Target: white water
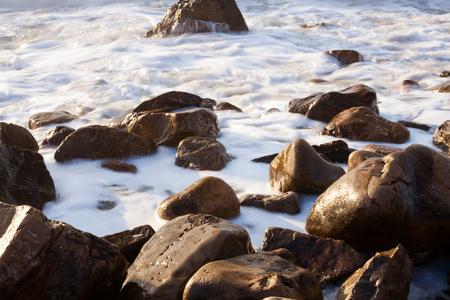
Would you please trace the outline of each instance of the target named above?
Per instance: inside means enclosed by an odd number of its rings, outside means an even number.
[[[249,162],[254,158],[282,151],[294,138],[303,138],[313,145],[330,141],[336,138],[317,135],[325,123],[307,119],[301,115],[282,112],[260,116],[265,110],[275,107],[283,111],[290,100],[317,92],[341,89],[361,82],[376,89],[381,115],[390,120],[411,120],[436,127],[450,117],[450,96],[424,90],[447,79],[438,77],[439,72],[450,69],[450,4],[448,0],[351,1],[347,0],[304,1],[286,0],[237,0],[238,4],[250,29],[250,33],[234,34],[211,33],[144,39],[145,33],[160,21],[174,1],[100,1],[66,0],[62,1],[0,0],[0,121],[15,123],[26,127],[29,116],[38,112],[64,109],[80,117],[67,125],[77,128],[93,124],[105,124],[124,110],[135,107],[150,96],[173,90],[177,90],[232,103],[242,108],[245,113],[218,112],[221,128],[220,140],[234,159],[221,172],[185,170],[174,165],[175,149],[160,147],[156,155],[128,160],[139,168],[137,175],[116,173],[99,168],[102,161],[78,161],[62,164],[55,163],[53,156],[55,149],[42,149],[47,166],[53,176],[59,199],[45,206],[44,213],[50,218],[64,221],[100,236],[147,224],[158,230],[164,223],[155,214],[157,205],[171,193],[179,192],[203,176],[211,175],[222,178],[234,188],[239,196],[248,193],[277,193],[268,186],[268,165]],[[285,227],[304,232],[304,222],[316,196],[303,196],[302,213],[294,216],[243,207],[240,216],[232,221],[246,227],[256,248],[260,247],[265,229],[272,226]],[[434,299],[446,287],[445,274],[450,262],[446,261],[415,274],[409,299]],[[333,49],[354,49],[364,55],[365,61],[342,69],[333,58],[321,53]],[[411,128],[411,139],[400,148],[417,142],[432,147],[432,129],[429,133]],[[417,80],[423,88],[401,93],[398,88],[404,79]],[[98,201],[116,201],[118,206],[108,211],[97,210]],[[38,141],[52,125],[32,131]],[[347,140],[350,147],[360,149],[368,143]],[[307,84],[314,77],[329,80],[327,84]],[[301,28],[301,24],[312,25],[325,22],[325,27]],[[326,298],[333,298],[333,290]]]

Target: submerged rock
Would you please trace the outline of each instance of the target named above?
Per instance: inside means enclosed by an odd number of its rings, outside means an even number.
[[[117,172],[135,173],[138,171],[137,170],[136,166],[122,162],[114,160],[109,160],[102,163],[101,166],[103,168],[109,169],[109,170]]]
[[[450,80],[449,80],[442,83],[432,87],[426,90],[433,91],[440,93],[450,93]]]
[[[32,115],[29,119],[28,123],[28,127],[31,129],[35,129],[50,124],[55,124],[69,122],[76,119],[78,117],[66,111],[57,111],[55,112],[42,112]]]
[[[11,123],[0,122],[0,143],[11,146],[11,147],[21,149],[33,151],[38,151],[39,149],[38,143],[31,133],[25,128]]]
[[[240,108],[228,102],[220,102],[216,107],[217,110],[223,111],[230,110],[239,112],[243,112]]]
[[[273,195],[251,194],[244,195],[239,198],[240,204],[242,206],[250,206],[264,209],[265,210],[275,212],[281,212],[291,214],[296,214],[300,213],[301,197],[299,193],[293,192],[289,192],[281,195]]]
[[[336,58],[339,62],[340,63],[345,66],[356,62],[360,62],[364,61],[364,57],[358,52],[354,50],[329,50],[324,52],[324,53],[332,56]]]

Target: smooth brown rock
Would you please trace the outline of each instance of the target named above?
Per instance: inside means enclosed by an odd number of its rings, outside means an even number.
[[[450,178],[447,173],[450,168],[450,159],[437,151],[421,145],[413,144],[403,151],[390,154],[380,158],[374,158],[362,163],[357,167],[343,176],[317,198],[308,216],[305,228],[310,234],[344,240],[359,251],[378,251],[391,248],[400,243],[411,253],[422,253],[450,245],[450,240],[442,237],[450,236]]]
[[[106,161],[101,164],[101,167],[104,168],[108,169],[112,171],[119,172],[135,173],[138,171],[137,170],[136,166],[122,162],[114,160],[108,160],[110,161]]]
[[[38,151],[39,149],[38,143],[31,133],[25,128],[11,123],[0,122],[0,143],[16,148],[21,149],[33,151]]]
[[[240,213],[240,208],[239,201],[234,191],[226,182],[219,178],[208,176],[202,178],[191,185],[184,190],[166,199],[159,204],[157,209],[157,213],[160,218],[168,220],[187,214],[208,214],[227,219],[237,217]]]
[[[56,161],[61,162],[73,159],[122,159],[153,154],[157,151],[157,147],[153,142],[133,133],[123,131],[105,126],[93,125],[91,126],[83,127],[70,134],[61,144],[56,151],[54,156]]]
[[[269,170],[269,177],[270,185],[276,190],[283,192],[294,191],[300,193],[315,194],[319,194],[326,190],[330,185],[346,172],[341,167],[328,162],[321,158],[311,146],[308,142],[302,139],[296,139],[286,148],[271,162]]]
[[[414,128],[426,131],[428,131],[432,128],[431,127],[425,124],[409,121],[401,120],[397,122],[407,127]]]
[[[252,159],[252,162],[262,163],[266,163],[270,164],[275,158],[279,153],[275,153],[275,154],[268,155],[261,157],[257,157],[259,158]]]
[[[118,294],[121,284],[126,272],[126,261],[117,247],[91,234],[78,230],[67,224],[61,222],[49,220],[39,211],[29,206],[16,206],[0,203],[0,214],[2,218],[0,225],[1,246],[2,250],[0,254],[0,299],[36,299],[40,300],[55,299],[110,299]]]
[[[52,177],[47,169],[42,156],[38,153],[33,151],[17,149],[0,143],[0,201],[16,205],[29,205],[41,210],[45,203],[56,199],[55,187]]]
[[[384,154],[379,153],[371,151],[362,150],[358,150],[350,154],[350,155],[348,159],[348,171],[349,171],[355,168],[363,162],[371,158],[381,158],[385,156]]]
[[[449,80],[442,83],[432,87],[426,90],[437,92],[440,93],[450,93],[450,80]]]
[[[399,87],[399,90],[403,92],[408,92],[412,89],[415,88],[419,88],[420,86],[418,82],[411,80],[404,80]]]
[[[32,115],[29,119],[28,124],[28,128],[33,129],[34,129],[45,126],[51,124],[55,124],[69,122],[76,119],[78,117],[66,111],[57,111],[55,112],[42,112]]]
[[[261,251],[267,251],[284,248],[293,253],[295,257],[299,260],[300,266],[309,270],[322,282],[330,282],[338,280],[352,273],[357,269],[364,265],[366,261],[365,257],[357,252],[349,245],[345,241],[326,238],[322,238],[298,232],[290,229],[286,229],[275,227],[271,227],[266,230],[264,236]]]
[[[348,279],[344,282],[339,291],[337,297],[338,300],[380,299],[381,300],[402,299],[406,300],[408,298],[413,266],[407,252],[401,244],[391,250],[375,254],[375,256],[366,263],[362,268],[358,270]]]
[[[183,300],[220,299],[262,299],[269,296],[273,296],[286,297],[296,299],[323,299],[322,293],[319,283],[312,273],[291,263],[284,259],[275,255],[269,255],[262,253],[237,256],[233,258],[212,262],[205,265],[197,271],[187,284],[183,296]]]
[[[240,204],[242,206],[250,206],[264,209],[265,210],[275,212],[281,212],[291,214],[297,214],[301,212],[300,205],[301,207],[301,197],[299,193],[293,192],[289,192],[281,195],[273,195],[251,194],[244,195],[239,198]]]
[[[349,155],[355,150],[349,148],[347,143],[342,140],[336,140],[331,142],[318,145],[312,145],[312,147],[317,153],[322,154],[328,159],[332,162],[347,163]]]
[[[131,230],[128,230],[113,234],[101,237],[105,240],[117,246],[128,262],[131,263],[135,260],[139,253],[141,249],[144,245],[155,233],[154,229],[149,225],[141,225],[143,226],[136,227]]]
[[[179,143],[177,152],[175,158],[175,164],[178,166],[199,170],[209,170],[218,171],[224,168],[231,159],[231,157],[227,154],[225,146],[218,141],[214,139],[206,137],[188,137]]]
[[[381,145],[369,144],[362,149],[365,151],[369,151],[377,153],[384,155],[391,154],[391,153],[403,151],[404,149],[396,147]]]
[[[40,144],[44,145],[48,145],[59,146],[64,139],[69,135],[74,132],[76,130],[72,128],[67,126],[58,125],[53,128],[47,132],[46,131],[45,137]]]
[[[433,137],[433,144],[434,144],[439,147],[443,150],[450,153],[450,120],[447,120],[438,127],[435,131]]]
[[[320,134],[334,136],[340,138],[346,138],[354,140],[365,141],[387,142],[394,143],[404,143],[409,139],[410,133],[406,127],[398,123],[389,121],[381,117],[367,107],[355,107],[345,110],[337,115],[321,130]]]
[[[171,7],[161,22],[156,25],[153,29],[147,32],[146,37],[150,37],[156,35],[160,36],[175,35],[189,33],[212,32],[233,32],[248,31],[247,25],[239,9],[234,0],[180,0]]]
[[[220,102],[216,107],[217,110],[222,111],[231,110],[239,112],[243,112],[240,108],[228,102]]]
[[[212,261],[224,259],[240,255],[254,253],[249,236],[245,229],[231,222],[209,215],[186,215],[177,218],[167,223],[145,244],[137,258],[128,270],[128,275],[124,283],[121,294],[126,299],[181,299],[186,284],[191,276],[204,265]]]
[[[306,117],[317,120],[328,122],[338,114],[350,108],[363,106],[372,110],[378,114],[379,110],[377,104],[377,98],[375,90],[363,84],[358,84],[342,90],[325,93],[317,93],[304,98],[299,98],[291,100],[289,103],[286,110],[287,112],[304,114]]]
[[[364,61],[364,57],[358,52],[354,50],[329,50],[324,52],[324,53],[332,56],[336,58],[339,62],[340,63],[345,66],[356,62],[362,62]]]

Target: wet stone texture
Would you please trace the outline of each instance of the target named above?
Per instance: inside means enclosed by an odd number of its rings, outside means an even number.
[[[11,123],[0,122],[0,143],[11,146],[11,147],[21,149],[33,151],[38,151],[39,149],[38,143],[31,133],[25,128]]]
[[[41,112],[31,116],[29,119],[28,124],[28,128],[32,129],[36,129],[50,124],[57,124],[62,123],[69,122],[76,119],[78,117],[66,111],[57,111],[55,112]]]

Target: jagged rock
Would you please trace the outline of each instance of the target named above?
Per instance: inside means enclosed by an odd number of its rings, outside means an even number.
[[[94,125],[83,127],[70,134],[61,144],[56,151],[54,156],[56,161],[61,162],[77,158],[84,159],[123,159],[138,156],[154,154],[157,150],[156,146],[153,142],[135,134],[104,126]]]
[[[411,253],[425,252],[442,247],[450,245],[450,240],[442,237],[450,236],[450,178],[447,173],[450,168],[450,159],[437,151],[421,145],[413,144],[403,151],[390,154],[380,158],[373,158],[364,162],[343,176],[317,198],[308,216],[305,228],[310,234],[344,240],[359,251],[378,251],[391,248],[400,243]]]
[[[189,33],[212,32],[233,32],[248,31],[247,25],[235,1],[233,0],[180,0],[171,7],[161,22],[156,25],[153,29],[147,32],[146,37],[150,37],[156,35],[160,36],[175,35]]]
[[[218,171],[224,168],[231,159],[231,158],[227,153],[224,145],[214,139],[206,137],[188,137],[179,143],[177,152],[175,158],[175,164],[182,167],[200,170],[209,170]]]
[[[407,127],[414,128],[426,131],[428,131],[432,128],[431,127],[425,124],[418,123],[410,121],[401,120],[397,122]]]
[[[266,230],[264,236],[261,251],[267,251],[284,248],[293,253],[295,257],[299,260],[300,266],[309,270],[322,282],[330,282],[338,280],[352,273],[357,269],[364,265],[366,258],[357,252],[349,245],[345,241],[326,238],[322,238],[298,232],[290,229],[286,229],[275,227],[271,227]]]
[[[154,229],[149,225],[141,225],[143,226],[136,227],[131,230],[128,230],[113,234],[101,237],[105,240],[117,246],[128,262],[131,263],[135,260],[139,253],[141,249],[144,245],[155,233]]]
[[[275,212],[281,212],[291,214],[297,214],[301,212],[300,208],[301,204],[301,197],[299,193],[293,192],[289,192],[281,195],[273,195],[251,194],[244,195],[239,198],[240,204],[242,206],[250,206],[264,209],[265,210]]]
[[[38,143],[31,133],[25,128],[11,123],[0,122],[0,143],[11,146],[11,147],[21,149],[33,151],[38,151],[39,149]]]
[[[405,248],[400,244],[395,248],[384,252],[378,253],[371,259],[360,269],[355,272],[350,278],[346,280],[339,290],[337,297],[338,300],[363,299],[378,299],[382,300],[399,299],[408,299],[410,285],[412,274],[412,263]]]
[[[212,261],[225,259],[240,255],[254,253],[249,236],[245,229],[233,223],[210,215],[186,215],[177,218],[167,223],[159,230],[152,237],[143,247],[137,258],[128,270],[128,274],[123,286],[121,295],[126,299],[181,299],[186,284],[191,276],[204,265]]]
[[[434,133],[433,138],[433,144],[437,145],[439,147],[443,150],[447,152],[450,152],[450,120],[447,120],[438,127]]]
[[[441,93],[450,93],[450,80],[449,80],[442,83],[432,87],[426,90],[430,91],[433,91]]]
[[[239,112],[243,112],[240,108],[230,103],[226,102],[220,102],[216,107],[216,109],[222,111],[227,110],[231,110]]]
[[[62,222],[49,220],[39,211],[29,206],[16,206],[0,203],[0,214],[2,218],[0,225],[0,233],[2,244],[2,250],[0,256],[0,298],[9,299],[110,299],[118,294],[126,272],[126,261],[116,246],[93,235],[76,229],[69,225]]]
[[[252,162],[265,163],[266,163],[270,164],[275,158],[279,153],[275,153],[275,154],[268,155],[261,157],[253,159],[252,158]]]
[[[348,159],[348,171],[352,170],[362,163],[363,162],[369,159],[374,157],[378,158],[386,156],[383,154],[371,151],[362,150],[358,150],[350,154],[349,158]]]
[[[138,171],[137,170],[136,166],[122,162],[114,160],[108,160],[110,161],[106,161],[101,164],[101,167],[117,172],[122,172],[135,173]]]
[[[29,205],[41,210],[45,203],[56,199],[55,189],[53,180],[43,161],[43,157],[38,153],[33,151],[17,149],[0,143],[0,201],[16,205]]]
[[[213,299],[262,299],[268,296],[274,296],[287,297],[297,299],[323,299],[322,292],[318,281],[311,272],[297,266],[282,258],[275,255],[269,255],[262,253],[258,253],[239,256],[206,264],[195,273],[187,284],[182,298],[186,300]]]
[[[294,191],[300,193],[315,194],[319,194],[326,190],[330,185],[346,172],[341,167],[328,162],[321,158],[311,146],[308,142],[302,139],[296,139],[286,148],[271,162],[269,170],[269,177],[270,185],[275,189],[282,192]]]
[[[75,129],[71,128],[71,127],[59,125],[60,126],[56,126],[47,132],[46,131],[45,137],[40,144],[44,145],[48,145],[59,146],[64,139],[69,135],[74,132],[75,132]]]
[[[404,143],[409,139],[410,133],[406,127],[396,122],[391,122],[378,115],[367,107],[355,107],[345,110],[337,115],[321,130],[320,134],[334,136],[340,138],[346,138],[354,140],[399,143]]]
[[[304,98],[293,99],[288,105],[286,110],[287,112],[304,114],[306,117],[317,120],[328,122],[338,114],[350,108],[364,106],[378,114],[379,110],[377,104],[377,99],[375,90],[363,84],[358,84],[342,90],[325,93],[317,93]]]
[[[57,111],[55,112],[42,112],[32,115],[29,119],[28,124],[28,128],[33,129],[39,128],[49,124],[55,124],[69,122],[76,119],[78,117],[66,111]]]
[[[404,149],[396,147],[395,147],[383,145],[368,144],[370,145],[366,145],[363,149],[365,151],[369,151],[377,153],[384,155],[391,154],[391,153],[403,151]]]
[[[364,61],[364,57],[358,52],[354,50],[329,50],[324,52],[324,53],[332,56],[336,58],[339,62],[340,63],[345,66],[356,62],[362,62]]]
[[[342,140],[336,140],[331,142],[318,145],[312,145],[312,147],[317,153],[322,154],[332,162],[347,163],[350,154],[355,150],[349,148],[347,143]]]

